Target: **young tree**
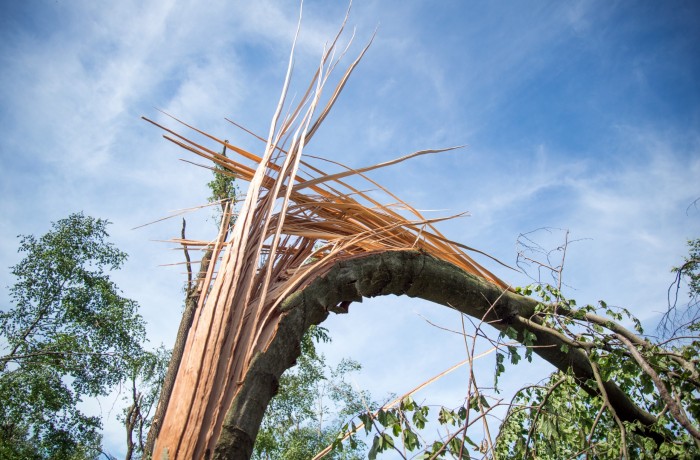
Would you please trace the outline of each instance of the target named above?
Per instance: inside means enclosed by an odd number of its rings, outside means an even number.
[[[139,459],[145,456],[146,436],[152,423],[151,412],[157,404],[171,355],[171,351],[162,346],[153,351],[143,351],[137,356],[130,359],[130,373],[127,382],[129,394],[126,399],[131,403],[124,411],[122,419],[126,429],[127,440],[125,460]]]
[[[110,271],[119,269],[128,256],[108,241],[107,221],[76,213],[53,224],[51,231],[38,238],[30,235],[21,237],[19,251],[26,256],[11,269],[16,281],[10,289],[11,307],[0,312],[0,332],[2,351],[0,357],[0,449],[0,457],[49,459],[92,458],[100,452],[100,419],[82,414],[77,405],[85,396],[105,395],[110,388],[128,376],[130,357],[139,354],[145,332],[144,323],[137,311],[138,303],[124,297],[109,276]]]

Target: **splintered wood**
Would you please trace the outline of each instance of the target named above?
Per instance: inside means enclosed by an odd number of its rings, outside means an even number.
[[[469,248],[450,241],[439,233],[433,224],[446,218],[426,219],[416,210],[367,177],[365,173],[424,154],[443,152],[450,149],[420,151],[392,161],[361,169],[342,168],[340,172],[327,174],[302,159],[303,150],[321,125],[351,74],[368,48],[369,43],[344,73],[325,102],[321,99],[329,77],[339,60],[334,57],[342,29],[325,51],[310,85],[298,104],[291,109],[284,106],[291,76],[291,58],[279,104],[273,117],[262,155],[256,155],[177,120],[173,120],[193,131],[212,147],[207,147],[155,121],[147,120],[165,131],[164,137],[185,149],[222,167],[239,181],[250,183],[228,239],[227,216],[223,217],[219,236],[211,245],[214,251],[207,275],[200,285],[201,294],[196,315],[188,335],[182,360],[153,453],[153,459],[201,459],[213,452],[226,413],[255,354],[266,349],[274,333],[280,314],[277,307],[284,298],[328,270],[337,260],[380,251],[414,249],[426,252],[503,287],[503,283],[467,255]],[[367,182],[368,188],[384,192],[390,204],[380,203],[373,195],[346,182],[350,176]],[[230,158],[217,153],[222,145],[238,156]],[[281,114],[286,107],[288,115],[282,119]]]

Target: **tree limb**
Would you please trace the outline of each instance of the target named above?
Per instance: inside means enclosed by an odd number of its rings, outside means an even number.
[[[525,318],[532,318],[538,301],[500,288],[466,272],[451,264],[421,252],[413,251],[391,251],[371,254],[337,262],[323,275],[307,281],[305,285],[285,299],[280,306],[281,316],[277,331],[266,350],[253,358],[246,378],[240,383],[231,406],[228,410],[214,454],[214,459],[248,459],[252,454],[254,442],[266,407],[277,390],[279,379],[283,372],[294,364],[300,353],[301,338],[309,326],[323,322],[330,309],[342,302],[359,301],[363,298],[390,294],[417,297],[450,307],[491,324],[495,328],[502,331],[510,327],[518,331],[518,338],[522,340],[525,330],[537,336],[537,346],[533,351],[562,371],[571,369],[578,383],[589,393],[596,394],[585,382],[596,379],[587,355],[580,348],[561,347],[567,343],[553,330],[528,328]],[[621,421],[638,422],[644,427],[650,427],[656,422],[656,418],[638,406],[612,381],[603,382],[605,394]],[[661,442],[660,435],[649,430],[639,432]]]
[[[629,341],[624,335],[617,334],[618,339],[628,348],[635,360],[643,370],[652,380],[664,402],[673,416],[696,440],[700,440],[700,432],[690,421],[684,413],[681,406],[677,402],[671,395],[658,374],[644,358],[637,349],[634,344]]]

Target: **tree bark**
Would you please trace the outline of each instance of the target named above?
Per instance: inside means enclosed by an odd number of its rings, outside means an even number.
[[[571,370],[586,391],[596,394],[585,382],[595,378],[586,354],[579,348],[568,347],[568,351],[563,351],[567,339],[555,331],[540,324],[534,314],[537,301],[500,288],[457,267],[427,254],[415,251],[389,251],[339,261],[324,274],[312,280],[281,303],[282,316],[276,334],[267,348],[254,358],[243,382],[227,413],[213,457],[218,460],[250,458],[261,421],[269,401],[276,393],[280,377],[285,370],[293,366],[300,353],[301,337],[310,326],[321,323],[338,305],[349,302],[360,302],[362,298],[393,294],[420,298],[450,307],[478,319],[482,319],[501,331],[510,327],[518,331],[518,339],[523,340],[525,330],[537,337],[533,351],[562,371]],[[654,416],[640,408],[612,381],[604,384],[609,401],[622,421],[639,421],[644,426],[650,426],[656,421]]]

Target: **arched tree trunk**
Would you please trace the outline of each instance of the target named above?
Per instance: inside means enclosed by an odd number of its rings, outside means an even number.
[[[343,74],[331,96],[321,105],[322,89],[336,63],[333,52],[345,24],[330,46],[324,49],[319,68],[296,110],[288,107],[291,118],[280,121],[292,70],[291,62],[263,155],[256,155],[181,122],[198,133],[244,157],[244,165],[151,120],[168,133],[166,139],[208,160],[250,185],[228,242],[223,227],[216,245],[227,245],[215,279],[213,264],[202,289],[201,310],[191,327],[187,317],[183,328],[189,331],[176,376],[168,408],[164,406],[152,432],[155,459],[167,454],[175,458],[249,459],[266,407],[278,389],[280,376],[298,359],[302,337],[311,325],[322,323],[330,311],[342,311],[346,304],[367,297],[390,294],[417,297],[450,307],[488,323],[519,341],[535,336],[533,351],[562,371],[572,372],[586,392],[600,394],[620,427],[623,421],[638,422],[638,433],[660,440],[650,428],[657,419],[634,403],[616,384],[602,381],[588,359],[589,347],[545,324],[534,300],[505,289],[505,284],[466,254],[475,250],[447,239],[432,225],[442,219],[429,219],[363,174],[421,155],[449,150],[424,150],[373,166],[327,174],[301,160],[302,152],[329,112],[354,68],[367,50],[368,44]],[[582,313],[587,321],[605,328],[625,346],[641,367],[648,365],[635,349],[651,345],[627,330],[593,314]],[[350,176],[362,177],[388,194],[392,203],[400,203],[407,216],[343,181]],[[692,427],[658,377],[653,381],[675,419],[700,443],[700,434]],[[555,313],[571,318],[573,313],[557,305]],[[684,357],[673,357],[685,369],[692,366]],[[311,179],[297,176],[302,167],[310,172]],[[700,380],[692,367],[693,383]],[[254,170],[246,162],[258,162]]]
[[[542,326],[533,316],[538,301],[500,288],[449,263],[418,251],[389,251],[339,261],[324,275],[306,284],[304,288],[289,296],[279,307],[284,311],[275,336],[266,350],[255,356],[238,394],[228,410],[214,454],[215,459],[248,459],[252,454],[255,439],[267,405],[276,392],[281,374],[293,365],[300,352],[300,341],[306,330],[312,325],[321,323],[336,306],[343,302],[360,301],[364,298],[390,294],[417,297],[450,307],[473,317],[484,320],[500,331],[510,327],[518,331],[520,341],[525,330],[537,336],[535,352],[560,370],[571,370],[581,383],[595,378],[588,359],[581,349],[563,346],[567,339],[551,329]],[[656,421],[654,417],[639,407],[612,382],[605,382],[605,388],[608,399],[622,421],[639,421],[644,426],[650,426]],[[586,391],[593,391],[582,385]]]

